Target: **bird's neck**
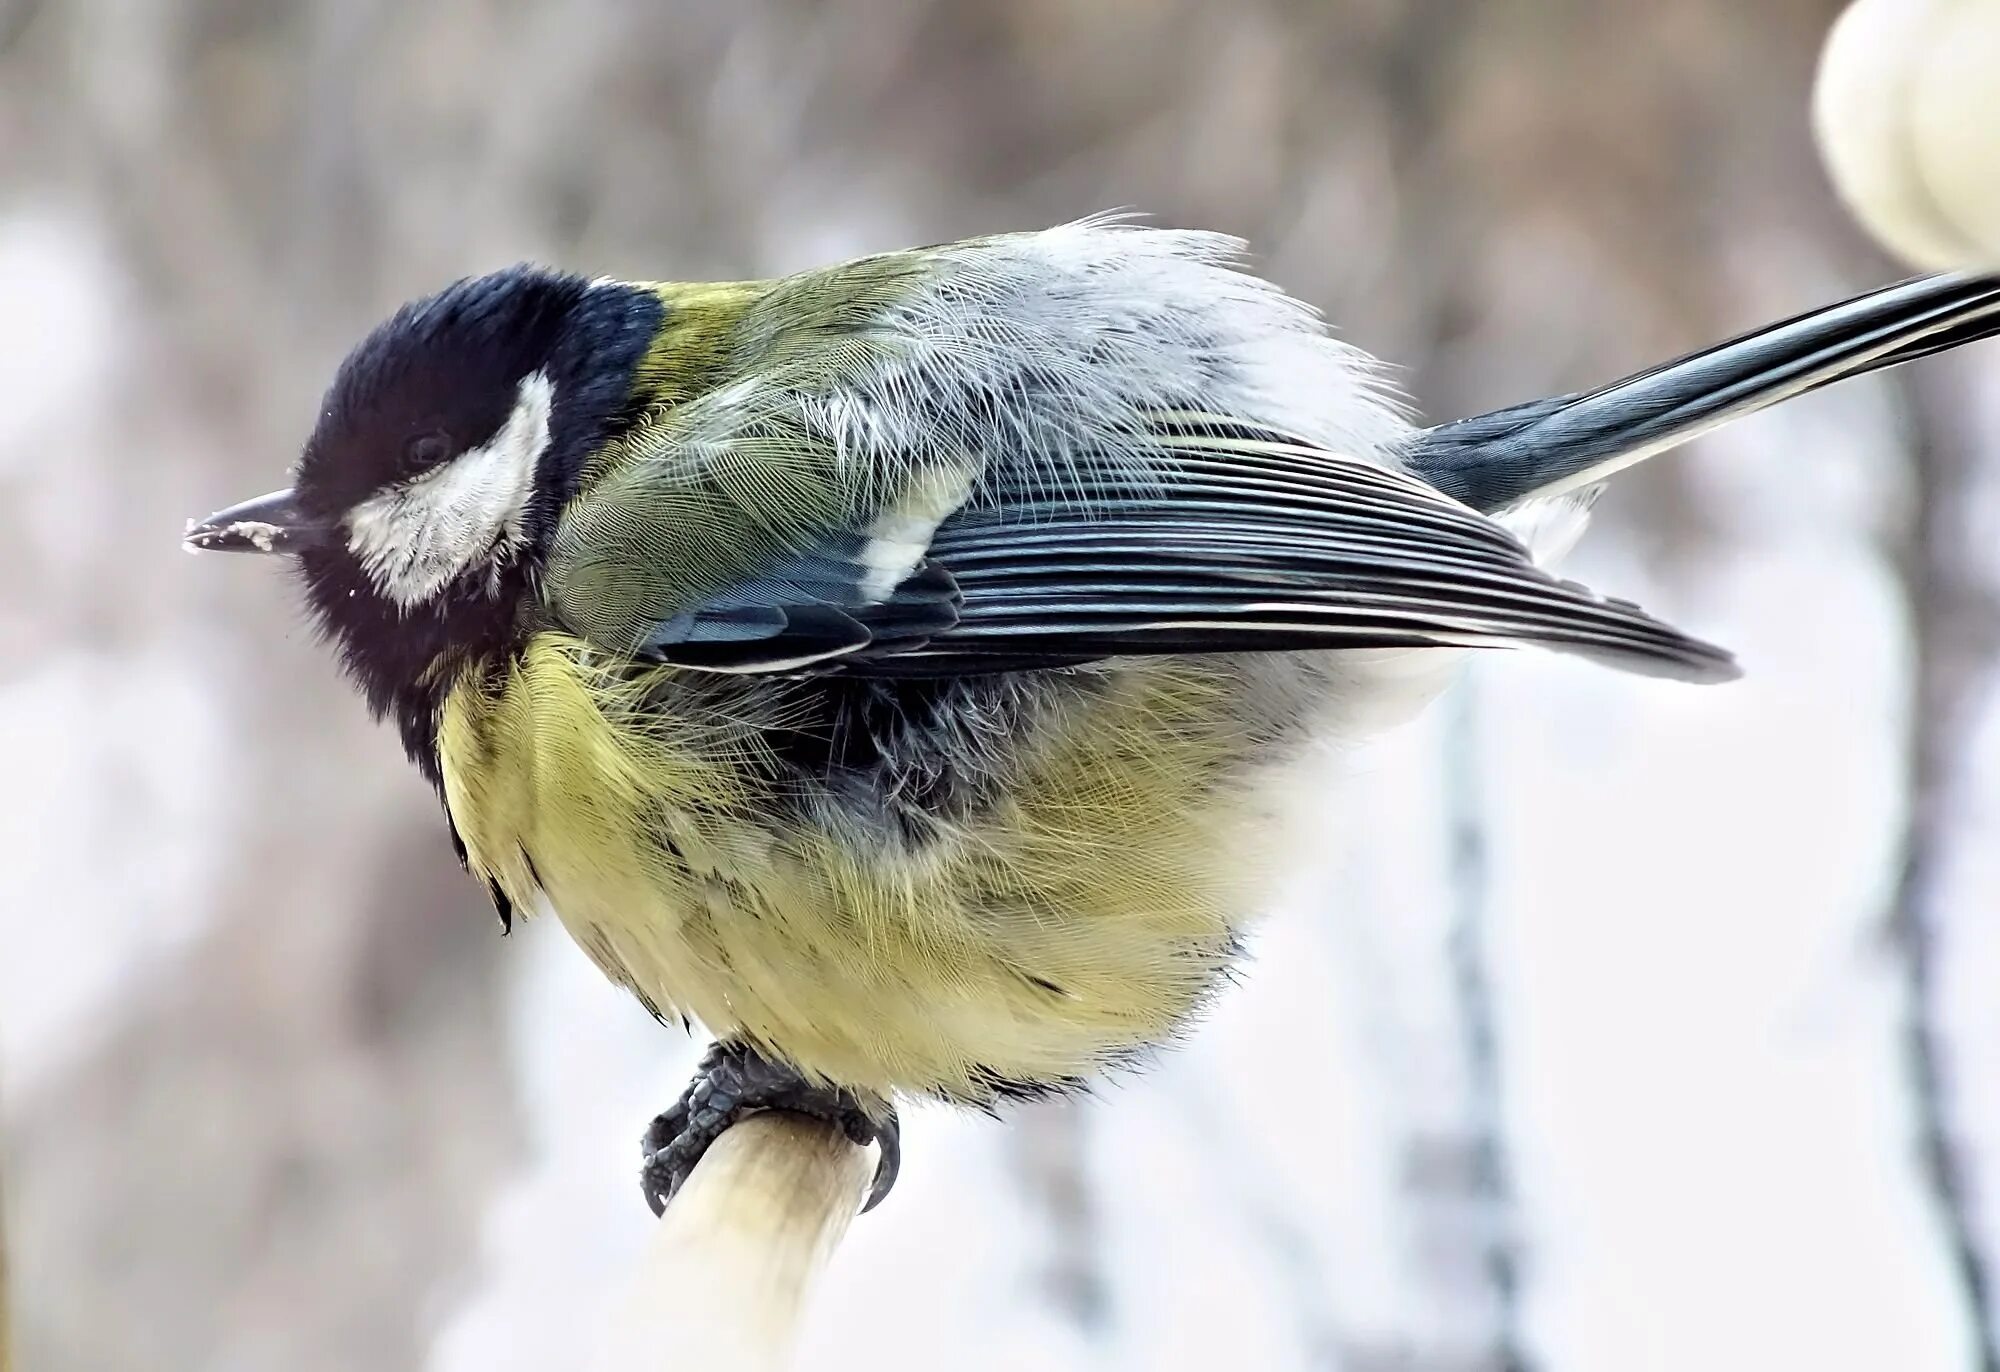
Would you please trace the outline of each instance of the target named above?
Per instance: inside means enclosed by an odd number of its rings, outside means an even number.
[[[672,306],[659,289],[603,280],[593,285],[568,312],[560,343],[546,363],[555,398],[547,450],[537,471],[522,540],[501,564],[463,575],[434,598],[410,607],[389,602],[355,559],[342,553],[302,559],[310,600],[376,715],[395,719],[409,753],[435,784],[438,779],[434,742],[439,706],[445,692],[469,671],[485,670],[517,652],[540,603],[539,584],[546,552],[562,513],[584,479],[592,455],[617,444],[622,433],[656,407],[653,360],[674,328]]]
[[[669,407],[686,402],[714,388],[735,370],[743,320],[752,307],[772,290],[770,281],[649,283],[641,288],[655,295],[663,309],[660,324],[634,375],[634,393],[646,396],[656,407]]]

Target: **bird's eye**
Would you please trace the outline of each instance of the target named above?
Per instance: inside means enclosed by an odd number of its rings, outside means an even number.
[[[405,470],[412,473],[424,471],[441,464],[451,456],[454,447],[450,437],[442,431],[433,430],[417,434],[405,442],[403,456]]]

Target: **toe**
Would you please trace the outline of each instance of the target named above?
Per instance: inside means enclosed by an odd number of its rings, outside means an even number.
[[[666,1150],[662,1149],[649,1156],[641,1167],[641,1184],[646,1203],[656,1218],[663,1215],[666,1207],[678,1185],[668,1165]]]
[[[878,1161],[870,1191],[861,1209],[864,1214],[872,1210],[884,1200],[893,1188],[900,1172],[901,1155],[899,1123],[893,1114],[886,1121],[878,1124],[875,1131],[875,1140],[879,1149]]]
[[[649,1160],[670,1144],[686,1128],[687,1112],[684,1103],[678,1103],[655,1117],[648,1125],[642,1136],[642,1157]]]

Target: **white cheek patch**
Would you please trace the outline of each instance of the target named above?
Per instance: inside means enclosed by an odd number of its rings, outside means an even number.
[[[540,460],[549,445],[554,388],[545,372],[536,372],[523,379],[509,420],[488,443],[465,452],[417,478],[374,495],[354,508],[347,517],[348,545],[381,594],[406,608],[432,598],[455,578],[483,562],[502,567],[525,540],[525,518]]]

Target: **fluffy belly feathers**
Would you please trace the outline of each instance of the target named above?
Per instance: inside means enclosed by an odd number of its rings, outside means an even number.
[[[1152,663],[1116,675],[1071,709],[1054,712],[992,764],[1017,769],[1003,799],[954,820],[923,841],[828,822],[830,810],[794,793],[811,779],[773,777],[755,729],[663,711],[654,673],[601,665],[577,639],[542,633],[505,672],[467,678],[447,694],[437,737],[446,799],[473,868],[525,912],[546,898],[584,951],[660,1016],[688,1015],[718,1036],[747,1038],[806,1071],[856,1089],[983,1100],[1008,1089],[1073,1081],[1167,1036],[1200,1005],[1234,952],[1234,934],[1254,907],[1268,834],[1242,773],[1242,712],[1220,708],[1239,683],[1224,664]]]

